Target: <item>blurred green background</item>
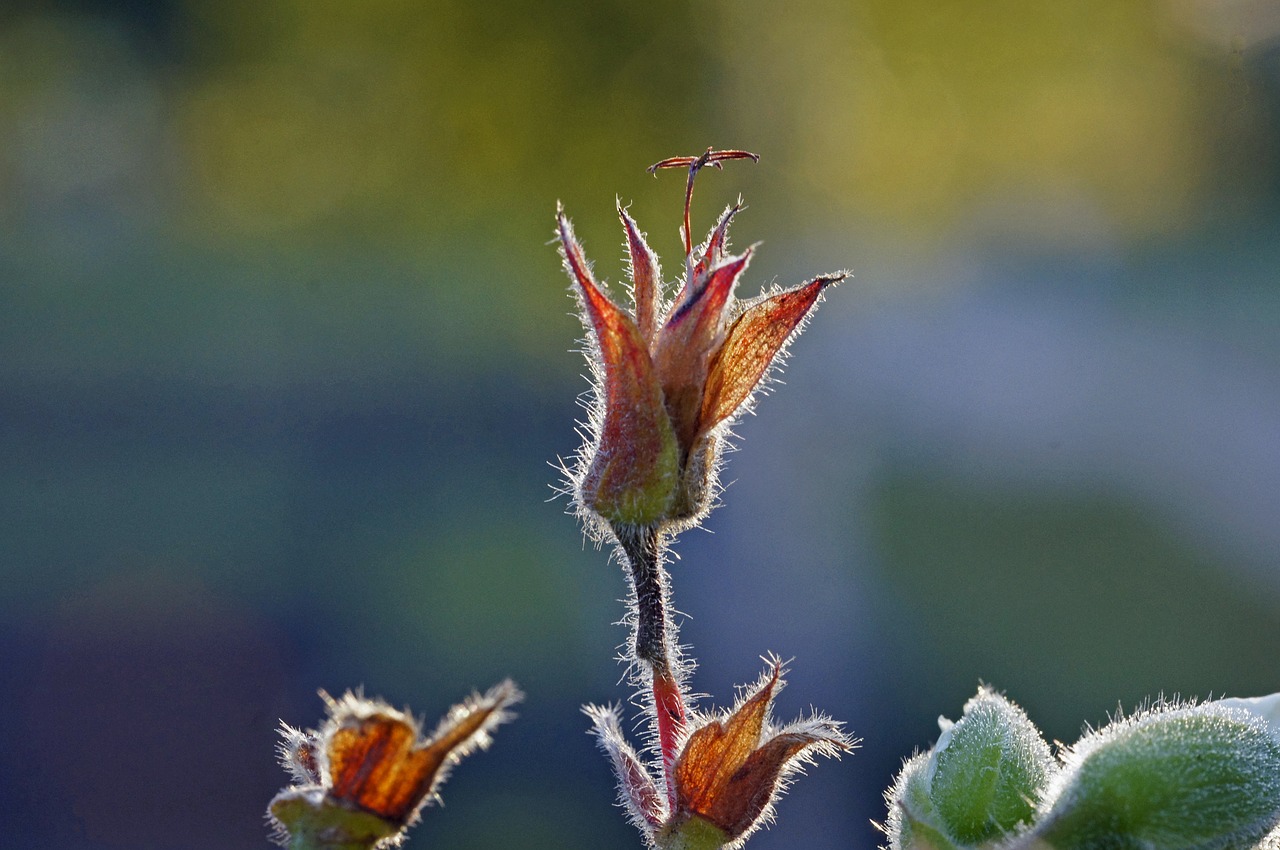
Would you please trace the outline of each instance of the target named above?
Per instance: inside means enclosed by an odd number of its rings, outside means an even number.
[[[364,688],[434,719],[465,693],[513,675],[529,694],[518,721],[458,770],[410,847],[636,848],[578,706],[626,698],[613,650],[622,640],[622,572],[588,544],[551,490],[556,457],[572,455],[585,380],[566,283],[550,240],[556,200],[565,202],[600,276],[617,283],[623,264],[614,196],[628,203],[673,275],[679,267],[680,175],[646,176],[648,163],[714,146],[750,148],[763,159],[703,175],[693,214],[699,234],[740,191],[750,206],[735,226],[739,246],[762,240],[744,292],[849,266],[857,276],[831,293],[727,465],[725,506],[681,542],[673,579],[705,704],[725,705],[769,650],[796,661],[777,710],[784,720],[818,706],[866,739],[856,756],[812,769],[751,847],[873,848],[884,789],[903,756],[928,743],[982,681],[1004,690],[1060,741],[1151,694],[1250,695],[1280,691],[1280,7],[1271,0],[1084,0],[1076,3],[702,0],[698,2],[138,2],[9,0],[0,11],[0,665],[8,689],[0,740],[0,834],[11,847],[265,848],[262,809],[286,776],[274,763],[275,724],[319,721],[318,689]]]

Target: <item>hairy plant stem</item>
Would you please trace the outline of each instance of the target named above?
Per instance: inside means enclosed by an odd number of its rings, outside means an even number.
[[[619,536],[631,576],[636,605],[636,619],[633,649],[636,658],[646,662],[658,672],[669,672],[671,667],[668,641],[667,590],[667,577],[661,561],[663,544],[661,533],[656,526],[644,526],[637,529],[628,529]]]
[[[669,803],[675,806],[674,764],[678,754],[679,741],[686,722],[686,710],[678,676],[678,666],[673,656],[673,642],[670,637],[668,578],[663,562],[664,533],[657,526],[647,526],[618,536],[631,573],[636,615],[633,650],[635,659],[648,665],[651,675],[651,691]]]

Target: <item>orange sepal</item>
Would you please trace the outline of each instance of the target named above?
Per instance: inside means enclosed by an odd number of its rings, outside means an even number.
[[[584,503],[612,524],[649,525],[661,518],[673,499],[677,480],[677,450],[675,437],[649,353],[636,322],[604,294],[592,278],[581,249],[562,210],[558,214],[560,240],[567,270],[576,284],[585,317],[593,331],[598,348],[603,409],[600,415],[599,444],[579,488]]]
[[[445,754],[436,751],[415,749],[418,730],[403,718],[381,713],[366,718],[356,719],[335,730],[328,743],[329,774],[332,782],[331,796],[390,821],[398,823],[405,821],[428,795]]]
[[[775,666],[771,678],[753,695],[739,706],[735,712],[723,720],[711,722],[695,731],[690,737],[675,767],[678,812],[708,817],[730,803],[722,799],[734,776],[757,748],[780,674],[780,668]]]
[[[647,345],[652,344],[659,325],[659,310],[662,298],[661,290],[662,285],[659,261],[628,212],[619,203],[618,212],[626,232],[628,254],[631,266],[632,292],[635,305],[635,316],[640,335]]]
[[[753,752],[729,780],[703,816],[730,836],[739,836],[751,828],[761,817],[774,801],[783,774],[791,760],[807,748],[822,740],[802,733],[779,734],[766,742]]]
[[[731,303],[734,288],[750,260],[751,253],[748,249],[742,256],[730,259],[694,281],[694,285],[675,306],[659,338],[655,359],[658,374],[672,421],[681,446],[689,450],[699,429],[700,414],[703,407],[708,368],[723,332],[726,308]]]
[[[744,311],[730,327],[720,348],[709,369],[699,422],[699,434],[705,433],[734,415],[749,398],[786,346],[793,333],[803,322],[826,287],[844,279],[844,274],[820,277],[808,283],[766,298]]]
[[[412,821],[420,808],[433,796],[453,765],[475,749],[487,747],[493,728],[509,718],[508,709],[523,697],[514,684],[506,680],[483,695],[474,695],[452,708],[429,739],[422,739],[418,722],[410,715],[395,709],[380,700],[369,700],[350,692],[337,701],[325,695],[330,718],[321,731],[309,735],[324,752],[320,784],[329,799],[369,813],[400,827]]]

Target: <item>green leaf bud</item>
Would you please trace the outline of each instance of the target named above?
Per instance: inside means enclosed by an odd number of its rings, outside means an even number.
[[[937,814],[929,795],[929,777],[931,770],[931,754],[916,754],[904,764],[893,785],[885,794],[889,812],[884,829],[889,839],[888,850],[957,850],[937,824]]]
[[[1209,703],[1189,706],[1162,705],[1119,720],[1084,737],[1063,756],[1064,766],[1046,795],[1036,835],[1057,850],[1119,850],[1155,848],[1162,850],[1223,850],[1251,848],[1280,822],[1280,738],[1261,716],[1229,704]]]
[[[963,718],[953,724],[947,724],[933,751],[930,797],[941,822],[956,843],[975,845],[1007,834],[1032,821],[1036,805],[1048,782],[1054,765],[1049,748],[1039,731],[1020,708],[1001,695],[983,687],[965,706]]]

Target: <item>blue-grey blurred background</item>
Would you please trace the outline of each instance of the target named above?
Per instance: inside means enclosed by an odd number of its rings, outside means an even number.
[[[317,723],[320,689],[364,688],[434,719],[469,691],[514,676],[529,698],[493,748],[461,765],[410,847],[637,848],[578,706],[627,697],[617,662],[624,578],[551,497],[555,459],[572,455],[585,370],[551,231],[556,200],[565,202],[600,276],[618,283],[623,249],[613,199],[628,201],[673,275],[679,267],[680,174],[645,175],[648,163],[714,146],[750,148],[763,159],[703,174],[693,214],[698,234],[741,191],[750,207],[735,226],[737,245],[763,241],[743,293],[849,266],[857,276],[831,293],[727,463],[725,506],[679,543],[673,578],[705,705],[726,705],[770,650],[795,661],[777,712],[785,720],[816,707],[846,721],[865,746],[801,780],[752,848],[872,848],[893,770],[984,682],[1004,690],[1058,741],[1149,695],[1252,695],[1280,690],[1280,9],[1270,0],[697,2],[375,0],[371,2],[8,2],[0,10],[0,653],[0,834],[6,847],[265,848],[264,806],[286,777],[273,760],[276,722]]]

